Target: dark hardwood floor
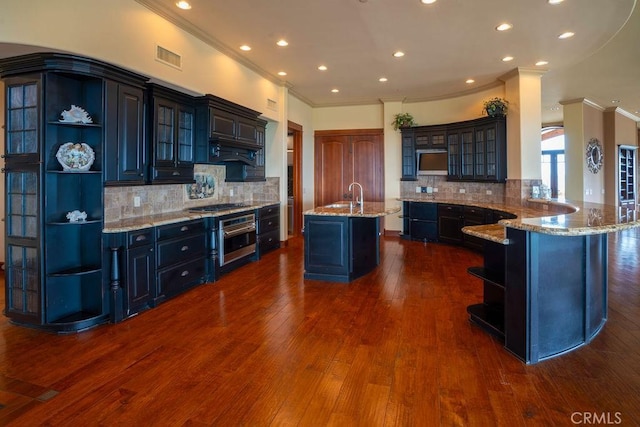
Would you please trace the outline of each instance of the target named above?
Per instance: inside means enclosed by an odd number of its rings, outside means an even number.
[[[216,283],[203,285],[118,325],[105,325],[79,334],[60,336],[11,325],[3,315],[0,321],[0,425],[87,425],[356,426],[563,426],[605,424],[640,425],[640,229],[610,235],[609,319],[600,335],[589,345],[554,359],[528,367],[504,350],[499,342],[468,322],[465,306],[481,301],[481,281],[466,274],[466,268],[481,263],[481,256],[462,248],[383,238],[381,267],[350,285],[303,280],[302,239],[291,239],[288,246],[223,277]]]

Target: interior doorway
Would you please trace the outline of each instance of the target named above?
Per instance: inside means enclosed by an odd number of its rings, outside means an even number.
[[[563,198],[565,195],[565,147],[564,128],[560,127],[548,127],[542,129],[541,146],[541,167],[542,183],[550,188],[552,198]]]
[[[287,227],[289,236],[297,236],[301,234],[302,226],[302,148],[303,129],[301,125],[288,121],[287,161],[287,210]]]

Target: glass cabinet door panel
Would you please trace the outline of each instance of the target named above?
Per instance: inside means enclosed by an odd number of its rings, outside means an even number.
[[[6,219],[7,223],[7,237],[33,238],[34,239],[38,237],[38,211],[37,194],[38,190],[37,181],[38,172],[16,172],[7,172],[7,190],[6,207],[7,215]]]
[[[170,107],[159,105],[157,109],[156,140],[156,160],[167,160],[172,161],[174,157],[174,109]]]
[[[485,133],[483,129],[476,132],[475,147],[475,175],[478,177],[485,177],[485,142],[484,137]]]
[[[488,128],[486,131],[486,172],[487,176],[496,176],[497,172],[497,149],[496,132],[495,128]]]
[[[461,139],[462,163],[462,176],[473,176],[473,132],[465,131],[460,134]]]
[[[15,154],[38,153],[38,112],[37,107],[38,95],[38,83],[34,83],[11,86],[8,88],[7,129],[6,133],[7,139],[7,155]]]
[[[9,244],[7,247],[8,252],[7,255],[8,264],[6,268],[6,278],[7,310],[14,311],[25,314],[37,314],[40,310],[40,284],[38,272],[38,254],[36,248],[30,247],[17,246]]]
[[[194,152],[194,128],[193,124],[194,120],[194,114],[189,111],[182,110],[179,112],[178,135],[178,149],[179,147],[178,158],[178,162],[193,162]]]

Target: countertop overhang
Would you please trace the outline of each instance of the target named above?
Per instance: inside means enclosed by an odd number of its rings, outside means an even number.
[[[349,201],[338,201],[330,205],[317,207],[304,212],[305,215],[312,215],[358,217],[381,217],[399,212],[400,212],[401,208],[400,206],[388,205],[383,202],[364,202],[362,209],[360,205],[351,206]]]
[[[508,244],[505,227],[546,234],[562,236],[575,236],[600,234],[620,231],[631,228],[640,227],[640,214],[637,210],[602,204],[580,201],[532,199],[528,200],[529,207],[495,203],[440,199],[414,199],[409,198],[401,200],[434,203],[454,204],[498,210],[516,215],[517,219],[501,219],[498,224],[467,226],[462,229],[464,233],[488,240],[503,244]],[[554,212],[563,209],[564,213]]]

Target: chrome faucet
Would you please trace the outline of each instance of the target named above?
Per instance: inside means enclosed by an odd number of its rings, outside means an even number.
[[[363,209],[364,202],[363,195],[363,189],[360,183],[356,182],[352,182],[348,187],[348,191],[351,192],[354,185],[358,186],[360,190],[360,196],[359,200],[357,196],[356,195],[355,201],[355,205],[360,205],[360,210],[362,213]],[[352,199],[352,203],[351,201],[352,208],[354,205],[353,200],[353,196]]]

